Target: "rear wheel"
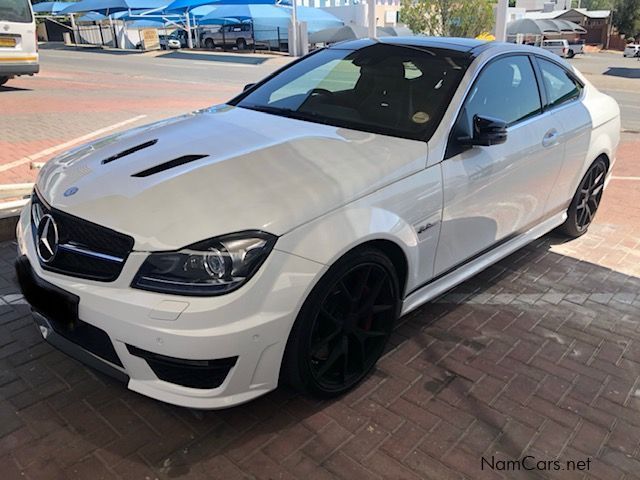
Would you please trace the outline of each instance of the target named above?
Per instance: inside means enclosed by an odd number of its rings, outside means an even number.
[[[204,43],[205,43],[205,47],[208,49],[213,49],[215,48],[215,44],[212,38],[207,38]]]
[[[607,169],[607,165],[604,159],[598,158],[590,167],[583,178],[576,192],[567,213],[568,215],[566,222],[558,229],[563,233],[573,238],[577,238],[587,232],[588,228],[592,222],[600,203],[602,197]]]
[[[238,50],[245,50],[247,46],[246,40],[242,38],[238,38],[240,39],[237,39],[236,43]]]
[[[575,52],[571,49],[569,49],[567,54],[568,58],[573,58],[575,56]]]
[[[283,366],[282,378],[294,388],[321,397],[330,397],[342,394],[358,384],[371,370],[382,354],[400,310],[399,282],[393,265],[387,257],[376,249],[365,248],[349,253],[330,268],[305,301],[288,340]]]
[[[0,86],[4,85],[9,79],[9,77],[7,76],[0,76]]]

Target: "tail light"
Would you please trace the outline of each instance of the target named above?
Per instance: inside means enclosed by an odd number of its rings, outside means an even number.
[[[37,30],[34,32],[35,36],[35,49],[37,53],[39,48],[38,43],[38,37]]]

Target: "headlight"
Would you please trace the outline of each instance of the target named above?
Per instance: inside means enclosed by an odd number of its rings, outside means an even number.
[[[257,271],[272,249],[277,237],[261,231],[247,231],[214,238],[196,243],[176,252],[165,252],[151,253],[144,262],[133,281],[131,286],[135,288],[178,295],[199,296],[211,296],[225,294],[241,286]]]

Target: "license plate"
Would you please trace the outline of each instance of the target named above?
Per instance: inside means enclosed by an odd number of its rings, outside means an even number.
[[[13,37],[0,37],[0,47],[15,47],[16,45],[16,39]]]
[[[45,281],[37,276],[31,267],[26,257],[22,256],[16,262],[16,271],[19,284],[26,300],[30,303],[34,310],[45,316],[48,320],[54,324],[54,329],[68,330],[72,330],[78,322],[78,313],[79,297],[56,286]]]

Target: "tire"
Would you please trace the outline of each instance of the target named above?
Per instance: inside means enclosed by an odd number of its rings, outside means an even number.
[[[368,375],[383,352],[394,325],[399,315],[401,303],[398,276],[392,263],[382,252],[373,248],[365,247],[348,253],[335,263],[324,275],[305,300],[289,336],[281,369],[281,381],[288,384],[296,390],[322,398],[335,397],[348,391]]]
[[[587,231],[594,218],[600,203],[603,191],[606,174],[608,169],[607,164],[603,158],[597,158],[589,168],[582,179],[577,189],[567,212],[567,219],[558,229],[559,232],[571,238],[576,238],[584,235]]]
[[[8,82],[9,78],[8,76],[0,76],[0,86],[1,86]]]
[[[247,43],[245,39],[244,38],[240,38],[238,39],[237,39],[236,43],[238,50],[245,50],[247,46]]]
[[[215,48],[215,44],[212,38],[206,38],[204,43],[206,48],[211,50]]]
[[[567,53],[568,58],[573,58],[575,56],[575,52],[571,49],[569,49],[568,54]]]

